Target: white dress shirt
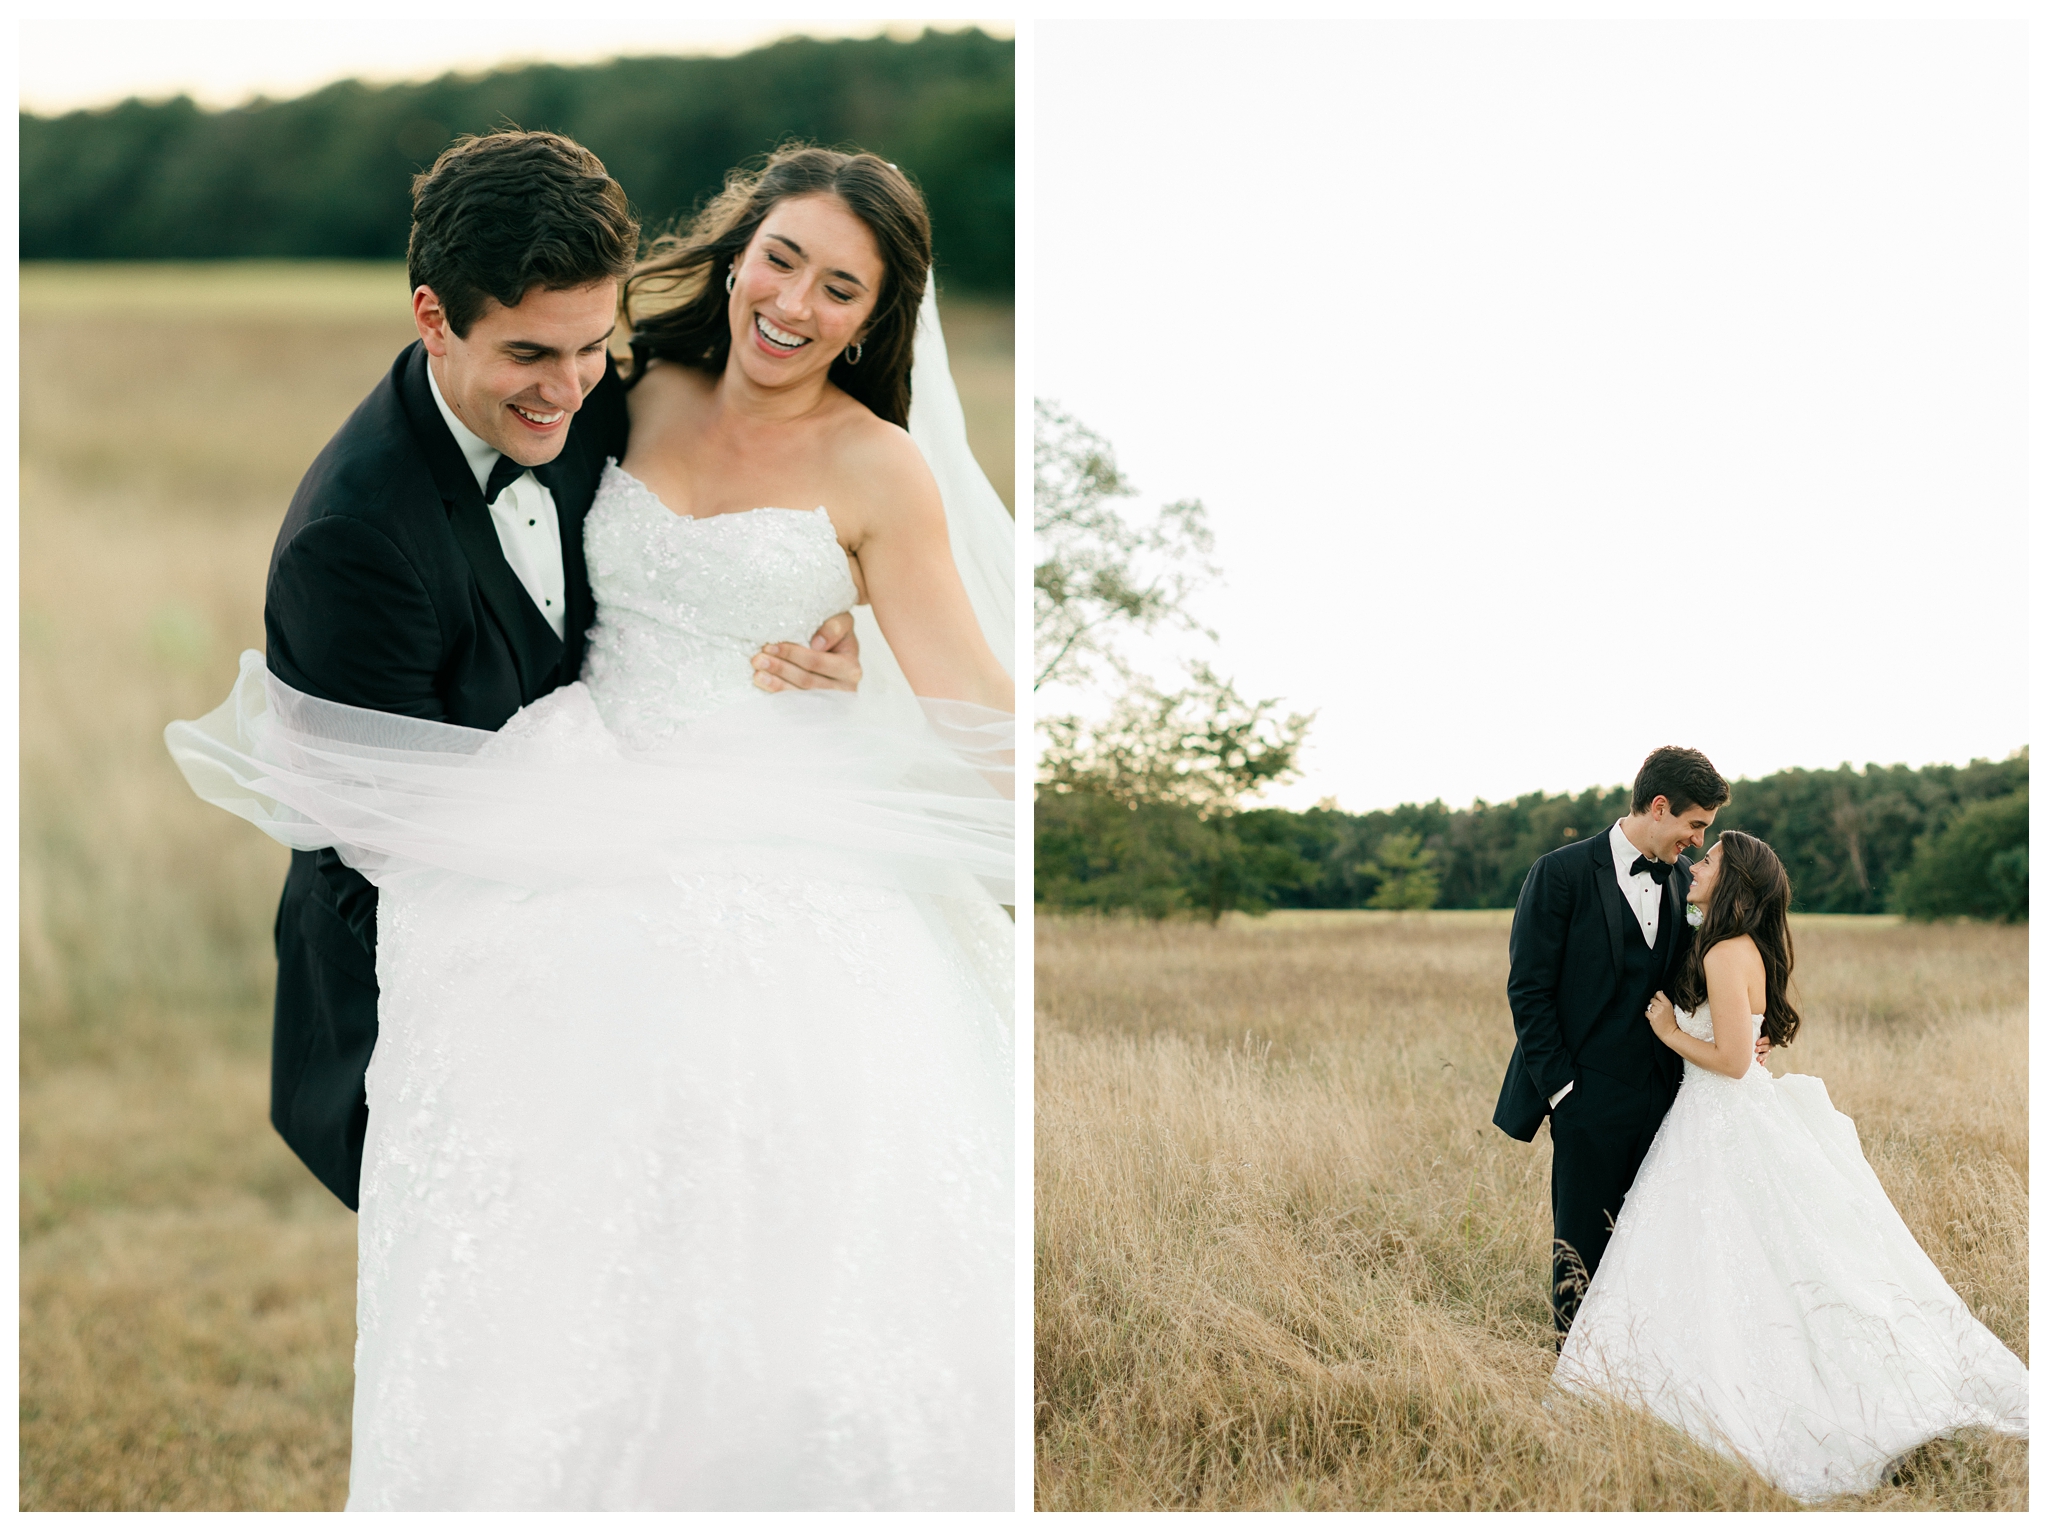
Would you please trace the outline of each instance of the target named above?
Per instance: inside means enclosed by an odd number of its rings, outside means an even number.
[[[1616,878],[1625,902],[1635,913],[1647,945],[1654,947],[1658,933],[1663,889],[1647,870],[1630,875],[1629,867],[1642,854],[1622,831],[1622,821],[1617,820],[1610,830],[1610,845],[1614,861]]]
[[[530,471],[519,474],[488,508],[506,561],[558,638],[565,636],[565,578],[557,511],[550,492]],[[433,400],[483,491],[500,452],[466,427],[446,403],[430,365],[428,371]]]
[[[1642,853],[1629,841],[1622,828],[1622,820],[1617,820],[1610,830],[1610,846],[1616,878],[1624,901],[1635,914],[1646,943],[1653,948],[1658,935],[1663,888],[1647,870],[1630,874],[1629,868]],[[1549,1099],[1553,1109],[1574,1087],[1569,1083]]]

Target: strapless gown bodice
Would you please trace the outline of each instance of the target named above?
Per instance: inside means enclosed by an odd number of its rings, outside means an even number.
[[[1696,1039],[1710,1042],[1714,1040],[1715,1032],[1711,1009],[1703,1003],[1697,1011],[1688,1011],[1682,1008],[1675,1009],[1675,1017],[1680,1028]],[[1750,1017],[1750,1040],[1752,1044],[1760,1033],[1765,1017],[1759,1013]]]
[[[625,743],[655,746],[686,722],[726,707],[768,698],[752,684],[751,658],[766,642],[806,643],[823,620],[854,605],[857,593],[827,511],[768,507],[698,519],[677,515],[615,462],[607,466],[585,521],[585,553],[599,617],[591,632],[584,679],[601,718]]]
[[[1742,1078],[1734,1079],[1686,1060],[1683,1067],[1684,1080],[1697,1086],[1709,1086],[1713,1083],[1736,1086],[1765,1084],[1770,1078],[1768,1071],[1754,1065]],[[1690,1012],[1682,1008],[1675,1008],[1676,1021],[1681,1030],[1698,1040],[1712,1042],[1716,1034],[1710,1007],[1703,1003],[1698,1010]],[[1752,1048],[1761,1033],[1765,1018],[1761,1013],[1749,1017],[1748,1042]]]

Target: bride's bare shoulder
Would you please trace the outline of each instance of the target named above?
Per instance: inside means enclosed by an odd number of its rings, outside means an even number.
[[[858,406],[845,412],[839,432],[839,455],[844,463],[888,492],[897,492],[931,482],[931,476],[920,449],[906,430],[873,414],[864,407]]]
[[[1744,972],[1753,966],[1761,968],[1762,960],[1760,952],[1753,938],[1744,932],[1718,941],[1703,954],[1702,965],[1710,973],[1720,969],[1730,972]]]

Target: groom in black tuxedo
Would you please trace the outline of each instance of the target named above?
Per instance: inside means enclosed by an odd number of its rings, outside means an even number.
[[[1548,1114],[1553,1148],[1553,1312],[1560,1343],[1604,1250],[1622,1203],[1683,1075],[1679,1057],[1657,1040],[1644,1015],[1653,996],[1668,989],[1692,938],[1685,916],[1690,874],[1680,852],[1699,845],[1730,790],[1705,756],[1696,750],[1665,746],[1647,757],[1633,784],[1630,813],[1607,830],[1548,853],[1534,863],[1519,893],[1510,935],[1508,993],[1517,1039],[1492,1120],[1512,1137],[1529,1142]]]
[[[407,347],[314,461],[290,503],[269,564],[265,611],[268,669],[293,688],[334,702],[494,731],[520,708],[579,676],[594,605],[583,555],[582,525],[607,458],[624,456],[628,423],[625,390],[607,352],[621,286],[637,255],[639,231],[622,190],[587,149],[552,133],[506,132],[459,140],[416,180],[408,265],[418,340]],[[314,1175],[355,1209],[368,1110],[363,1081],[377,1034],[376,889],[331,851],[294,852],[274,928],[279,970],[274,1019],[271,1118]],[[754,660],[763,689],[854,686],[860,674],[851,618],[841,613],[806,646],[777,644]]]

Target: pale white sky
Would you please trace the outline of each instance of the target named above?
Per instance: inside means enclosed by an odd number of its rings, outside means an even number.
[[[1354,811],[1441,796],[1452,804],[1624,781],[1654,745],[1695,744],[1732,778],[1796,766],[2000,757],[2027,741],[2027,39],[2018,23],[1697,22],[1041,24],[1036,28],[1036,388],[1109,438],[1148,505],[1194,495],[1210,505],[1229,584],[1206,605],[1240,689],[1318,710],[1303,782],[1274,799],[1295,807],[1332,794]]]
[[[274,2],[260,7],[198,7],[180,20],[162,20],[160,7],[81,6],[65,20],[24,20],[20,25],[20,88],[22,109],[45,114],[101,105],[132,96],[156,98],[185,93],[209,108],[238,104],[259,93],[283,99],[350,75],[379,82],[430,79],[448,71],[480,71],[518,62],[585,63],[631,54],[722,54],[740,52],[792,34],[832,36],[914,35],[928,25],[949,30],[975,25],[995,35],[1012,35],[1012,22],[949,19],[882,21],[849,14],[788,20],[691,16],[683,6],[575,8],[509,3],[486,8],[355,3],[345,8]]]

